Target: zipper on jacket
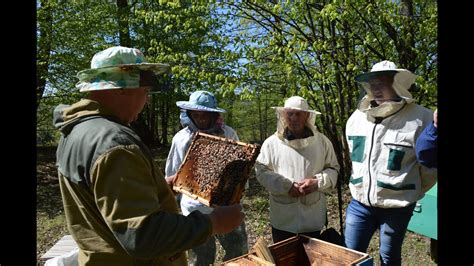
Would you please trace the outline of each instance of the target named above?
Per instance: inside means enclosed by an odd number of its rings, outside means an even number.
[[[394,115],[398,113],[403,109],[404,109],[407,104],[406,101],[403,106],[398,110],[392,114],[386,117],[375,117],[374,125],[372,133],[371,144],[368,159],[368,166],[369,182],[369,186],[367,196],[368,202],[371,207],[373,207],[370,200],[370,193],[372,180],[371,173],[370,164],[371,154],[374,142],[374,135],[376,127],[379,124],[385,119]]]
[[[371,203],[370,198],[371,185],[372,181],[370,164],[371,158],[371,154],[374,142],[374,137],[376,126],[380,123],[382,119],[376,119],[375,124],[373,128],[371,140],[371,144],[369,152],[368,161],[368,167],[369,181],[369,185],[367,195],[368,202],[371,207],[373,207]]]
[[[409,148],[413,148],[413,146],[406,145],[393,143],[382,143],[386,146],[393,146],[402,147]]]

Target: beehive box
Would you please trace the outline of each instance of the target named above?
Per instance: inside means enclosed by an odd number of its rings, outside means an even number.
[[[197,132],[194,136],[185,158],[178,171],[174,184],[173,189],[196,199],[207,206],[224,206],[239,203],[243,193],[247,181],[260,149],[260,145],[239,142],[224,138],[203,133]]]
[[[367,254],[353,250],[324,241],[302,235],[298,235],[269,246],[268,247],[274,259],[275,265],[268,262],[262,262],[260,258],[256,258],[256,253],[254,252],[223,262],[223,265],[229,266],[234,265],[272,265],[283,266],[332,265],[358,265],[360,266],[373,265],[373,259]]]

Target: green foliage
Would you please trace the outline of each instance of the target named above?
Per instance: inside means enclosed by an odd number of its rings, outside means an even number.
[[[77,81],[76,74],[79,71],[90,67],[90,60],[94,53],[109,46],[114,41],[106,41],[106,36],[110,36],[108,40],[113,40],[116,30],[114,27],[114,6],[100,2],[68,1],[51,0],[41,1],[40,2],[37,14],[37,23],[38,27],[37,36],[46,31],[52,36],[47,40],[40,39],[38,53],[38,58],[44,58],[46,54],[41,54],[42,50],[45,46],[49,46],[48,52],[49,60],[45,61],[38,60],[37,65],[48,64],[47,73],[41,73],[42,76],[47,78],[48,85],[43,95],[53,95],[69,94]],[[44,11],[45,7],[49,7],[50,12],[50,16]],[[45,26],[50,24],[50,28]]]
[[[174,102],[187,99],[190,92],[199,89],[210,90],[216,94],[220,105],[228,111],[225,115],[226,122],[237,128],[242,140],[251,141],[264,139],[275,131],[274,112],[269,107],[283,104],[284,99],[292,95],[300,95],[307,98],[312,108],[323,113],[317,120],[317,127],[331,139],[347,173],[350,162],[343,152],[347,150],[344,138],[345,122],[356,107],[361,90],[353,80],[356,75],[369,70],[374,62],[386,59],[396,62],[399,67],[407,68],[418,74],[417,86],[411,91],[417,102],[435,109],[437,96],[437,7],[435,2],[416,0],[409,9],[403,2],[386,1],[336,0],[325,3],[310,1],[286,1],[274,3],[266,1],[223,2],[219,1],[184,1],[142,1],[129,3],[128,24],[132,45],[144,51],[148,61],[166,63],[172,65],[171,92],[152,98],[152,103],[144,113],[148,126],[160,134],[164,144],[179,128],[179,111]],[[38,129],[44,131],[52,130],[50,123],[53,104],[70,103],[82,96],[74,90],[76,72],[88,67],[92,55],[105,47],[118,44],[119,25],[117,21],[117,6],[111,2],[99,1],[92,3],[77,1],[42,0],[38,6],[38,77],[48,80],[38,111]],[[37,138],[43,142],[48,142],[54,134],[42,133]],[[47,58],[42,51],[50,51]]]
[[[156,134],[162,133],[161,140],[166,143],[168,138],[176,132],[179,124],[178,115],[180,110],[172,103],[178,100],[185,100],[191,91],[202,89],[208,90],[224,96],[233,95],[238,83],[235,64],[239,56],[229,45],[234,42],[223,25],[227,24],[225,11],[219,11],[214,3],[207,1],[143,1],[129,4],[128,24],[132,46],[143,50],[149,62],[169,63],[172,67],[173,76],[171,82],[174,93],[152,98],[153,106],[141,116]],[[38,16],[38,71],[38,78],[47,81],[43,91],[38,87],[39,102],[38,109],[38,138],[40,142],[46,141],[52,129],[47,120],[52,121],[51,115],[54,104],[63,103],[69,104],[84,96],[73,89],[77,80],[75,76],[78,71],[88,68],[92,57],[96,52],[113,45],[118,45],[120,28],[117,18],[117,6],[111,2],[99,1],[92,3],[86,3],[82,1],[59,2],[59,0],[41,1],[37,6]],[[57,101],[44,100],[49,97],[57,98]],[[48,33],[46,38],[41,37],[43,32]],[[154,114],[155,110],[159,115]]]
[[[74,88],[77,81],[76,72],[90,67],[90,60],[96,52],[110,46],[114,41],[116,29],[114,14],[114,6],[101,1],[76,1],[42,0],[37,3],[37,74],[38,86],[43,79],[45,83],[43,87],[36,87],[39,97],[37,103],[37,138],[38,144],[52,145],[56,143],[59,135],[52,127],[52,110],[58,103],[70,104],[81,98],[82,94]]]
[[[176,90],[188,93],[195,90],[204,89],[220,93],[233,90],[235,77],[232,66],[238,57],[236,53],[227,48],[231,40],[228,35],[223,29],[223,25],[226,23],[224,14],[218,14],[214,3],[199,1],[184,1],[170,2],[162,1],[158,3],[154,2],[139,4],[135,6],[132,22],[138,45],[145,48],[147,56],[154,62],[165,62],[172,65],[173,83]]]
[[[334,0],[329,3],[314,3],[314,1],[290,1],[276,4],[265,1],[257,1],[237,3],[230,3],[226,6],[235,14],[235,18],[240,20],[240,32],[239,45],[242,49],[246,63],[240,66],[240,86],[247,88],[246,92],[256,95],[262,90],[279,94],[284,98],[294,95],[300,95],[309,100],[311,106],[322,113],[317,122],[317,127],[333,141],[345,177],[349,177],[350,163],[347,154],[347,145],[344,140],[345,122],[357,106],[360,90],[354,80],[356,75],[369,70],[374,63],[386,59],[396,62],[399,67],[409,69],[420,76],[417,86],[412,92],[415,99],[423,105],[432,106],[436,104],[437,57],[436,24],[436,3],[425,1],[413,1],[411,8],[406,6],[406,2],[376,1],[370,3],[359,1]]]

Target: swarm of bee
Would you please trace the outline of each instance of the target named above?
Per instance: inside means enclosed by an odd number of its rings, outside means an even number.
[[[208,206],[217,205],[221,206],[228,205],[240,202],[243,190],[260,149],[259,145],[248,144],[206,134],[202,133],[196,133],[188,151],[186,157],[177,174],[174,188],[178,191],[195,196],[199,200]]]

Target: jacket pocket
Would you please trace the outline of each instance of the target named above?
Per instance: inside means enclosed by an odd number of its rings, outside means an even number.
[[[360,186],[362,184],[363,178],[364,177],[360,177],[354,178],[354,176],[351,176],[350,179],[350,183],[356,186]]]
[[[383,140],[381,149],[380,171],[385,175],[392,176],[396,176],[400,175],[401,171],[411,160],[415,160],[414,142],[414,138],[413,134],[409,133],[393,132],[389,132]]]
[[[320,200],[321,196],[321,192],[317,191],[315,191],[302,197],[301,198],[301,203],[304,205],[311,205],[315,204]]]
[[[407,148],[407,146],[400,146],[396,144],[390,143],[385,143],[383,144],[389,146],[388,156],[387,163],[387,167],[386,165],[387,170],[396,171],[397,171],[401,170],[402,161],[406,153],[406,151],[402,149],[404,148],[402,147]]]
[[[356,200],[361,201],[364,195],[363,184],[363,178],[362,176],[354,177],[352,174],[349,181],[349,187],[353,196]]]
[[[272,195],[273,200],[278,203],[281,204],[290,204],[294,203],[298,201],[298,198],[289,196],[290,195]]]
[[[389,208],[394,207],[402,207],[406,206],[409,202],[413,202],[417,200],[419,193],[416,188],[416,184],[412,183],[408,183],[396,182],[394,183],[384,182],[380,180],[377,180],[377,187],[376,189],[377,201],[384,206]]]
[[[349,143],[348,141],[351,159],[354,162],[362,162],[364,158],[365,143],[366,137],[364,136],[348,136]]]

